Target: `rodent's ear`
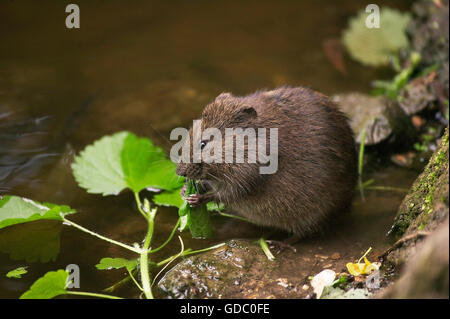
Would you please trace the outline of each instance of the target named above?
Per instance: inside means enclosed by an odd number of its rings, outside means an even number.
[[[245,122],[249,120],[257,117],[257,113],[255,109],[253,107],[249,106],[246,106],[239,108],[234,115],[234,119],[238,122]]]

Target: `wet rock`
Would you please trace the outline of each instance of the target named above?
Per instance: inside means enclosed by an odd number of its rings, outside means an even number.
[[[245,241],[239,241],[231,240],[224,246],[213,251],[190,257],[181,262],[167,272],[163,278],[159,281],[158,286],[162,294],[170,298],[226,298],[238,294],[246,295],[246,298],[258,291],[264,281],[263,279],[274,267],[278,261],[269,261],[265,256],[259,246]],[[278,280],[275,284],[279,284]]]
[[[417,248],[418,252],[406,263],[405,269],[399,280],[376,296],[378,298],[393,298],[397,299],[414,298],[449,298],[449,223],[448,219],[427,239]]]
[[[392,135],[409,133],[410,129],[412,128],[412,124],[397,104],[391,102],[385,98],[380,96],[374,97],[355,92],[332,96],[333,101],[337,103],[342,111],[349,117],[351,126],[354,132],[357,143],[360,143],[364,128],[366,130],[365,145],[371,145],[376,144],[387,139]]]
[[[251,242],[242,240],[231,240],[224,246],[215,250],[187,258],[168,271],[158,284],[159,292],[162,298],[177,298],[181,299],[188,298],[288,298],[290,293],[296,292],[300,293],[302,285],[298,282],[294,282],[289,278],[277,276],[276,271],[280,266],[280,262],[278,258],[273,261],[269,261],[259,246]]]

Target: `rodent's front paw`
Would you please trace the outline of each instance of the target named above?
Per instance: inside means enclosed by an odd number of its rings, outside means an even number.
[[[181,197],[184,198],[185,196],[186,188],[187,188],[186,184],[184,184],[180,191]]]
[[[198,194],[191,194],[186,198],[186,202],[191,206],[189,207],[194,207],[200,205],[202,202],[202,195]]]

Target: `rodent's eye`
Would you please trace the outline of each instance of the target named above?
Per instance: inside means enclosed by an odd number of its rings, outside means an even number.
[[[208,141],[201,141],[200,144],[201,149],[203,150],[203,149],[206,145]]]

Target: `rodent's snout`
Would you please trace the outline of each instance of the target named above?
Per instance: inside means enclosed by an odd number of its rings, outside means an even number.
[[[179,163],[181,164],[178,164],[176,170],[176,174],[180,176],[186,177],[186,170],[183,164]]]
[[[200,164],[196,163],[178,163],[176,171],[176,174],[180,176],[186,177],[192,179],[197,179],[201,177],[201,175],[202,169]]]

